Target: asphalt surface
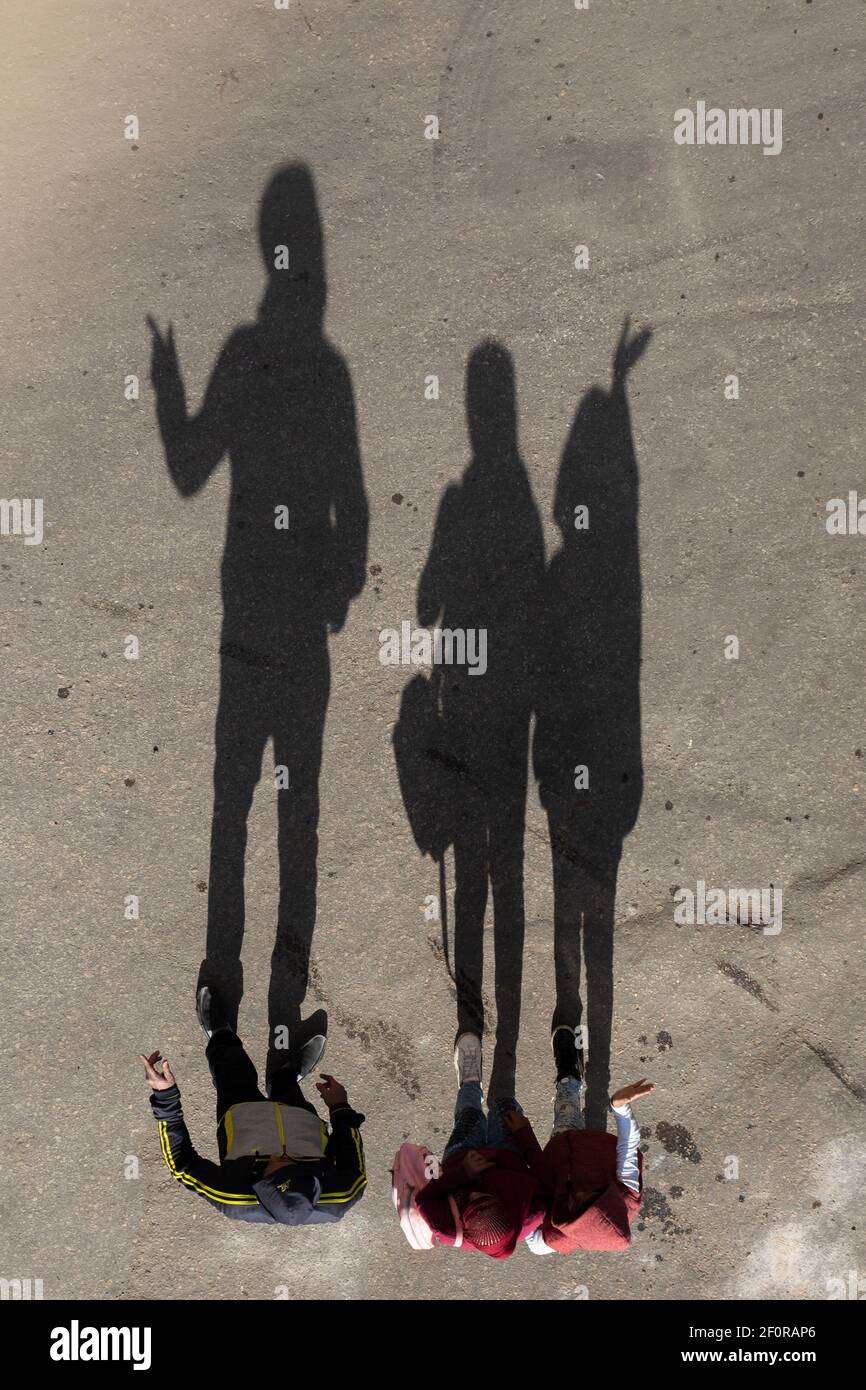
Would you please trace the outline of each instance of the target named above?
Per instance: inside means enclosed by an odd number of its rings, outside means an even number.
[[[43,541],[0,535],[3,679],[4,1093],[1,1275],[42,1280],[46,1298],[270,1299],[281,1285],[299,1299],[828,1298],[829,1282],[863,1270],[864,1050],[863,536],[827,534],[826,501],[863,488],[863,13],[858,3],[593,4],[589,6],[298,0],[283,13],[268,3],[32,5],[8,0],[3,12],[3,497],[44,499]],[[640,490],[642,804],[620,862],[614,937],[611,1084],[648,1076],[657,1088],[640,1106],[648,1191],[629,1252],[539,1260],[524,1249],[506,1263],[408,1249],[392,1214],[388,1170],[396,1146],[409,1136],[442,1149],[453,1107],[455,1002],[425,898],[439,890],[435,865],[418,853],[404,810],[390,742],[408,669],[379,663],[379,630],[415,619],[416,592],[443,494],[469,463],[463,373],[477,343],[494,337],[514,358],[520,445],[550,559],[561,540],[552,515],[559,462],[579,403],[596,384],[606,389],[624,316],[654,333],[626,386]],[[146,315],[173,325],[189,403],[197,409],[224,342],[256,316],[266,283],[255,231],[260,199],[273,171],[302,160],[315,178],[328,273],[327,330],[352,379],[370,524],[365,585],[330,644],[331,682],[321,765],[317,911],[306,1012],[325,1006],[330,1020],[327,1063],[364,1113],[369,1191],[341,1226],[300,1231],[234,1226],[171,1181],[161,1158],[137,1054],[159,1046],[172,1062],[198,1149],[214,1155],[212,1099],[193,1002],[207,919],[215,716],[220,680],[220,573],[230,489],[226,460],[193,498],[174,488],[157,428]],[[554,909],[547,819],[530,776],[525,845],[526,932],[517,1090],[541,1137],[550,1123]],[[270,957],[278,908],[276,801],[267,754],[249,821],[241,1035],[264,1063]],[[783,110],[783,150],[676,145],[673,112],[698,101]],[[783,929],[675,923],[673,890],[697,884],[783,887]],[[492,994],[492,914],[487,910],[485,991]],[[124,399],[127,375],[139,376],[140,399]],[[439,400],[424,399],[427,375],[439,376]],[[140,898],[139,920],[124,917],[126,895]],[[728,374],[739,376],[739,400],[724,399]],[[428,115],[439,115],[440,139],[424,138]]]

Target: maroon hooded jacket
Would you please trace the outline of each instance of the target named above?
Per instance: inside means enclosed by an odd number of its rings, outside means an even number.
[[[627,1248],[631,1241],[630,1224],[640,1207],[643,1189],[643,1154],[638,1150],[640,1190],[637,1194],[618,1180],[616,1170],[617,1139],[612,1135],[601,1131],[571,1129],[553,1136],[544,1148],[545,1180],[550,1192],[549,1206],[542,1225],[542,1236],[545,1243],[555,1251],[565,1253],[575,1250],[613,1251]],[[572,1192],[598,1190],[601,1194],[578,1218],[573,1216],[569,1205]]]

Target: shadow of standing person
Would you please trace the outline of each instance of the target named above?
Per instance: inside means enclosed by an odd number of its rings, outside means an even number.
[[[489,887],[492,893],[495,964],[496,1042],[489,1094],[510,1096],[514,1093],[524,937],[523,847],[532,689],[530,628],[544,565],[542,528],[518,445],[514,371],[511,356],[501,344],[488,340],[475,347],[466,366],[466,403],[472,458],[459,483],[449,486],[441,501],[429,554],[418,587],[417,618],[421,626],[486,633],[487,667],[483,675],[467,666],[433,667],[443,725],[440,753],[450,772],[448,819],[454,848],[455,881],[454,952],[459,1031],[484,1032],[483,929]]]
[[[295,1040],[306,990],[316,905],[320,765],[324,722],[330,687],[328,635],[343,628],[350,602],[364,587],[369,510],[363,484],[352,387],[347,364],[323,334],[326,292],[323,234],[312,175],[302,163],[278,169],[265,189],[259,211],[259,241],[269,280],[255,321],[238,327],[225,342],[198,414],[189,414],[172,329],[163,337],[153,323],[153,376],[160,430],[170,476],[184,498],[197,494],[226,453],[231,467],[231,486],[221,576],[223,615],[220,651],[220,692],[215,731],[215,756],[206,956],[198,979],[216,991],[233,1027],[243,991],[241,952],[245,921],[244,872],[248,817],[266,743],[272,738],[277,788],[279,903],[268,1004],[270,1029],[285,1025]]]
[[[556,1003],[552,1026],[578,1026],[582,1020],[580,981],[582,935],[587,977],[587,1029],[589,1041],[587,1127],[605,1129],[608,1098],[613,989],[613,936],[617,874],[624,839],[636,822],[643,790],[640,696],[641,634],[641,587],[638,523],[638,473],[626,393],[627,373],[646,349],[652,331],[648,329],[630,338],[627,319],[614,355],[612,388],[593,387],[580,402],[561,460],[553,512],[563,543],[547,568],[539,605],[536,717],[532,759],[540,797],[548,816],[553,872]]]

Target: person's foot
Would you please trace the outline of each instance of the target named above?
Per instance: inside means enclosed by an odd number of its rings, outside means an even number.
[[[551,1038],[552,1048],[556,1065],[558,1082],[568,1076],[572,1076],[585,1083],[585,1062],[582,1048],[577,1045],[577,1028],[562,1024],[553,1029]]]
[[[476,1082],[480,1084],[482,1079],[482,1043],[480,1037],[471,1032],[464,1032],[457,1036],[454,1054],[454,1063],[458,1079],[458,1085],[462,1086],[466,1082]]]
[[[196,1011],[201,1027],[209,1039],[219,1030],[232,1027],[227,1021],[218,993],[210,986],[203,984],[198,987],[196,995]]]
[[[325,1009],[317,1009],[305,1020],[293,1026],[285,1024],[271,1024],[271,1040],[266,1061],[266,1093],[270,1095],[273,1080],[278,1073],[287,1071],[293,1079],[300,1080],[314,1069],[324,1054],[328,1031],[328,1017]],[[276,1047],[277,1034],[283,1034],[282,1046]]]
[[[315,1034],[308,1038],[296,1056],[297,1080],[300,1081],[316,1068],[324,1054],[326,1046],[326,1037],[322,1034]]]

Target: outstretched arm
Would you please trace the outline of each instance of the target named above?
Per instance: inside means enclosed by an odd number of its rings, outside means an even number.
[[[234,1190],[219,1165],[200,1156],[193,1146],[183,1115],[180,1092],[167,1059],[162,1059],[158,1051],[141,1058],[145,1066],[146,1079],[151,1088],[151,1105],[158,1124],[161,1151],[163,1159],[173,1178],[200,1195],[227,1215],[235,1214],[238,1207],[256,1206],[259,1201],[252,1191]]]
[[[447,604],[448,581],[453,576],[459,508],[459,487],[453,483],[447,489],[442,499],[434,528],[434,532],[428,557],[419,581],[417,596],[417,621],[423,627],[431,627],[438,621]]]
[[[613,364],[613,389],[624,389],[626,377],[647,348],[652,336],[652,328],[648,327],[630,337],[630,318],[626,316],[614,355]]]
[[[614,1114],[617,1130],[616,1172],[618,1181],[638,1195],[641,1191],[641,1178],[638,1148],[640,1141],[640,1130],[631,1108],[631,1102],[651,1093],[655,1085],[644,1079],[618,1090],[609,1100]]]
[[[331,629],[338,632],[345,621],[349,603],[359,595],[365,583],[369,526],[369,506],[364,486],[356,415],[351,381],[345,367],[339,363],[336,373],[331,413],[334,460],[332,562],[339,567],[338,604],[331,618]]]
[[[625,1103],[620,1105],[612,1106],[617,1129],[616,1172],[618,1181],[635,1193],[640,1192],[640,1176],[638,1162],[638,1148],[640,1140],[640,1130],[629,1104]]]
[[[228,445],[232,397],[230,386],[232,353],[231,342],[225,346],[209,383],[201,409],[197,415],[189,416],[172,324],[164,337],[154,319],[147,317],[153,337],[151,379],[156,395],[156,412],[168,468],[177,489],[185,497],[191,496],[200,490],[222,457]]]
[[[323,1073],[321,1081],[316,1083],[316,1087],[328,1107],[331,1130],[326,1146],[325,1152],[332,1165],[320,1196],[320,1204],[346,1209],[360,1200],[367,1183],[366,1167],[360,1128],[366,1118],[349,1104],[345,1089],[332,1075]]]

